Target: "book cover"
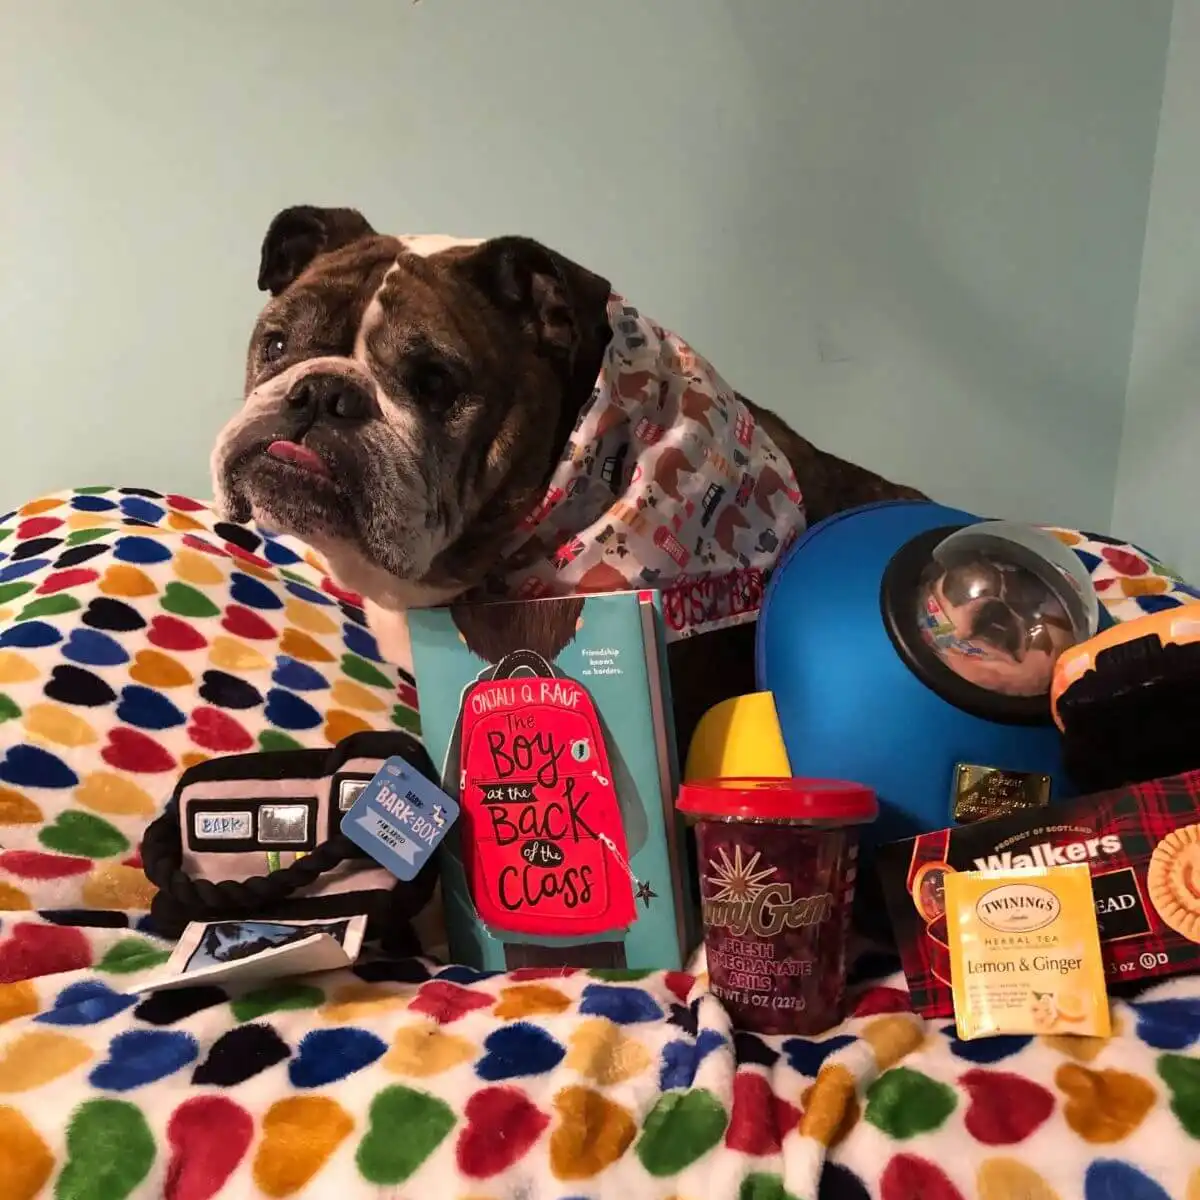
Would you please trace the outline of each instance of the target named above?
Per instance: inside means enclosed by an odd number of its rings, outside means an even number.
[[[451,953],[454,960],[486,969],[564,965],[644,968],[681,966],[692,935],[690,892],[674,807],[676,771],[661,650],[661,608],[652,594],[626,593],[472,605],[409,612],[409,623],[426,746],[442,772],[443,789],[460,803],[462,815],[442,849],[442,882]]]

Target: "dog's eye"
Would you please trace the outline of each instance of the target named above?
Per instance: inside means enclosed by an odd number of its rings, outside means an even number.
[[[419,401],[433,404],[449,402],[457,392],[453,375],[447,367],[440,363],[428,362],[414,366],[409,374],[408,385],[413,397]]]
[[[263,359],[267,362],[274,362],[282,357],[286,348],[286,339],[282,333],[271,333],[264,339],[262,351]]]

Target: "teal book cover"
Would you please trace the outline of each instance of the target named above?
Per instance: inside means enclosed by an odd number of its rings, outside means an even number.
[[[458,800],[462,814],[442,850],[442,884],[452,959],[486,970],[565,965],[616,969],[679,968],[689,950],[692,902],[673,791],[676,769],[665,715],[671,712],[661,654],[661,611],[656,597],[634,592],[485,604],[463,604],[408,613],[424,740],[447,792]]]

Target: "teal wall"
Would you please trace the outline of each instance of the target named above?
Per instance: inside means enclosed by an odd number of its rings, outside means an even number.
[[[7,436],[0,504],[63,485],[113,481],[208,493],[206,458],[214,433],[238,402],[243,346],[254,310],[258,241],[272,213],[291,202],[356,203],[383,229],[534,234],[601,270],[651,314],[683,331],[741,390],[777,409],[816,442],[966,506],[1007,515],[1104,525],[1110,516],[1171,7],[1169,0],[407,0],[73,0],[0,0],[0,398]]]
[[[1200,1],[1176,0],[1151,199],[1114,510],[1114,528],[1172,562],[1193,581],[1200,581]]]

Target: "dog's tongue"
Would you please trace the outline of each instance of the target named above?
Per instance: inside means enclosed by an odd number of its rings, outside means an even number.
[[[330,473],[328,467],[320,456],[307,447],[291,441],[277,440],[268,445],[267,453],[318,474],[328,477]]]

